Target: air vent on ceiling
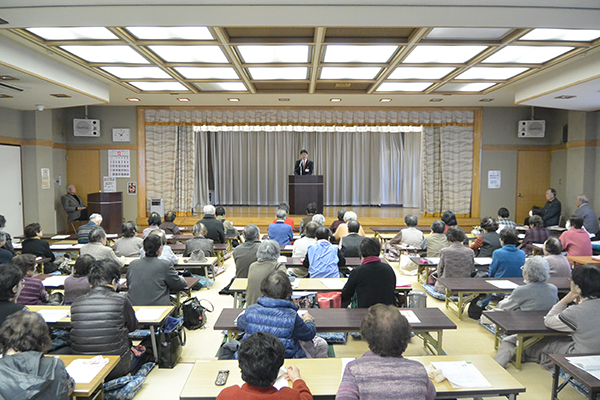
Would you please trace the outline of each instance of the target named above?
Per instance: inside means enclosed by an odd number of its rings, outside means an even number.
[[[14,85],[7,84],[2,82],[0,82],[0,90],[6,91],[15,92],[19,93],[24,91],[25,90]]]
[[[351,84],[352,83],[335,83],[334,87],[337,88],[350,88]]]

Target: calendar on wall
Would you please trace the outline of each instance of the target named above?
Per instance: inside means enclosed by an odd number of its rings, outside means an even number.
[[[129,178],[131,176],[130,171],[130,150],[108,150],[108,171],[109,177],[125,178]]]

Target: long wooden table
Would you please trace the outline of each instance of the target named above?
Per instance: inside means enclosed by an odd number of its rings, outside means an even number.
[[[552,391],[551,400],[558,400],[558,394],[568,383],[574,379],[588,389],[588,400],[595,400],[600,392],[600,380],[590,374],[582,369],[570,363],[567,358],[582,356],[588,356],[591,354],[572,354],[568,355],[560,354],[549,355],[551,361],[555,364],[553,372]],[[570,376],[569,378],[559,385],[558,382],[561,369]]]
[[[433,382],[437,392],[436,399],[470,398],[489,397],[506,397],[510,400],[516,400],[518,394],[525,392],[526,388],[488,355],[467,355],[465,356],[431,356],[405,357],[419,362],[426,366],[433,362],[456,361],[466,361],[471,363],[479,370],[492,386],[488,388],[453,388],[447,380],[440,383]],[[180,400],[202,400],[215,399],[224,387],[243,384],[237,360],[214,360],[206,361],[202,360],[195,363],[180,395]],[[343,372],[343,360],[339,358],[328,358],[326,359],[286,359],[284,363],[286,367],[293,363],[299,368],[302,377],[309,387],[314,398],[334,398],[340,385]],[[219,370],[230,370],[229,376],[225,386],[216,386],[214,382]]]
[[[411,324],[414,333],[424,341],[424,346],[434,353],[439,355],[444,354],[442,346],[443,342],[443,330],[450,329],[457,329],[456,325],[438,308],[412,308],[410,309],[398,309],[400,310],[413,311],[415,315],[419,318],[420,322]],[[368,308],[343,309],[339,308],[327,309],[314,308],[306,310],[314,317],[314,322],[318,332],[352,332],[359,331],[362,321],[367,314]],[[235,308],[229,309],[227,308],[222,311],[214,325],[213,329],[218,330],[226,330],[230,332],[235,332],[239,331],[235,322],[236,319],[240,313],[240,309]],[[430,332],[436,332],[437,336],[433,337]]]
[[[210,289],[209,272],[215,276],[215,272],[214,268],[218,263],[217,257],[206,257],[206,262],[190,261],[190,257],[180,257],[178,263],[173,266],[177,270],[202,269],[207,282],[207,289]],[[128,266],[132,261],[140,259],[138,257],[125,257],[125,263],[124,265]]]
[[[510,293],[515,289],[502,289],[486,281],[508,280],[518,285],[524,285],[523,277],[519,278],[438,278],[439,282],[446,287],[446,297],[445,304],[447,309],[453,309],[457,314],[459,319],[461,319],[466,305],[480,294],[487,293]],[[552,277],[546,282],[556,286],[559,292],[566,292],[570,291],[570,278],[564,277]],[[458,293],[458,301],[454,301],[450,298],[453,293]]]
[[[90,383],[84,383],[75,381],[75,386],[73,396],[86,398],[93,397],[103,398],[103,384],[105,379],[115,367],[121,358],[116,355],[104,355],[101,357],[108,359],[109,361],[92,380]],[[65,366],[68,367],[70,363],[77,359],[89,359],[97,356],[83,355],[47,355],[47,357],[57,357],[64,362]]]
[[[600,265],[600,260],[598,259],[593,258],[593,256],[567,256],[567,258],[575,264],[589,264]]]
[[[547,336],[564,336],[570,334],[547,328],[544,324],[544,316],[548,313],[544,311],[488,311],[483,313],[486,317],[496,325],[495,340],[495,348],[498,349],[500,341],[500,336],[503,332],[508,335],[517,335],[517,346],[515,350],[515,369],[521,370],[523,351],[541,340]]]
[[[417,280],[420,282],[427,283],[427,279],[433,270],[436,270],[439,262],[439,257],[410,257],[410,260],[418,266]],[[491,263],[491,257],[475,257],[475,266],[489,266]]]

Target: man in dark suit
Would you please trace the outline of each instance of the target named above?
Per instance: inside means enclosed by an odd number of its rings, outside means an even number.
[[[547,201],[543,209],[544,213],[543,219],[546,227],[558,225],[560,221],[561,211],[561,205],[560,201],[556,197],[556,190],[550,187],[545,194]]]
[[[294,175],[313,175],[314,163],[315,162],[308,160],[308,154],[307,150],[303,149],[300,153],[301,157],[300,159],[296,161],[294,169]]]
[[[67,193],[61,197],[61,203],[68,216],[69,221],[88,221],[87,208],[81,198],[76,195],[76,188],[72,185],[66,185]]]
[[[203,219],[198,222],[203,223],[207,230],[205,237],[213,240],[215,244],[220,244],[225,243],[225,233],[223,224],[221,220],[216,219],[215,215],[215,207],[211,205],[207,205],[203,207],[204,215]]]

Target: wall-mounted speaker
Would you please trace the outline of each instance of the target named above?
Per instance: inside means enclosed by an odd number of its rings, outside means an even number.
[[[545,138],[545,120],[523,120],[519,121],[518,130],[518,138]]]
[[[91,137],[100,137],[100,120],[94,119],[74,119],[73,123],[74,129],[74,136]]]

